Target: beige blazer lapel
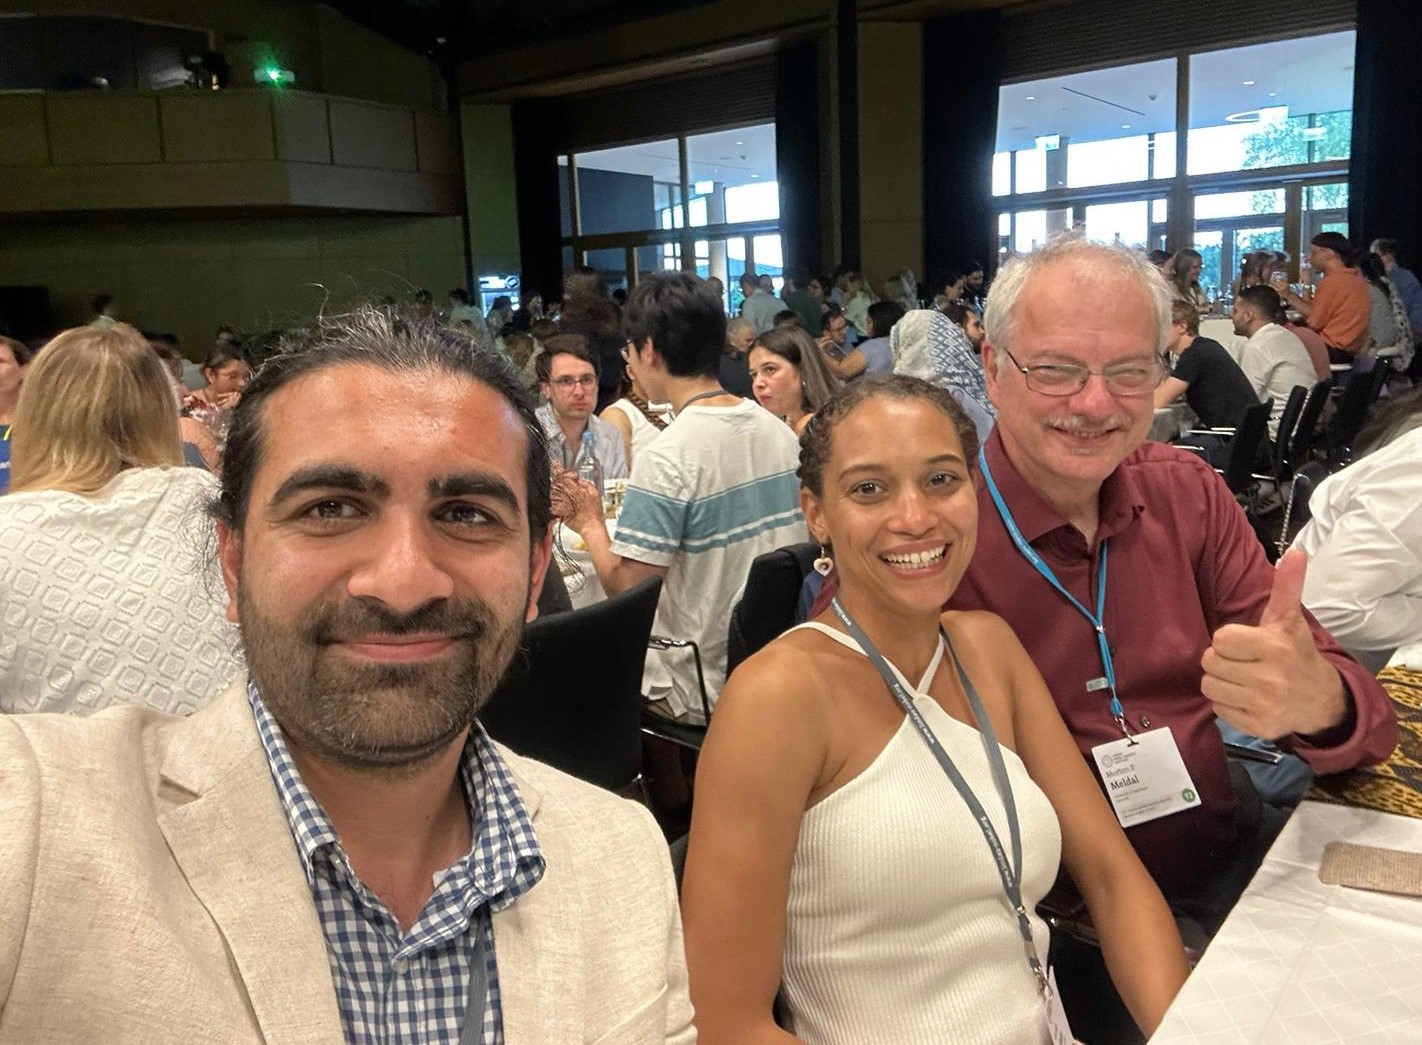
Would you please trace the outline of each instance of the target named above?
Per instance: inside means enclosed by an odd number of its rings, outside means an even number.
[[[244,683],[234,686],[177,728],[160,772],[165,781],[180,791],[166,795],[175,805],[158,822],[191,888],[217,924],[229,948],[263,1036],[270,1045],[341,1045],[343,1034],[322,931],[247,701]]]
[[[540,836],[540,844],[548,864],[543,880],[515,903],[492,916],[504,1033],[506,1045],[545,1045],[550,1042],[571,1043],[584,1041],[583,1012],[587,941],[582,938],[578,890],[565,886],[559,871],[558,853]],[[542,793],[511,765],[510,770],[537,832]]]

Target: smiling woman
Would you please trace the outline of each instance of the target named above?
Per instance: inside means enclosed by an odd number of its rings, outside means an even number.
[[[986,613],[941,612],[974,554],[978,504],[973,478],[977,431],[948,391],[911,377],[869,377],[833,397],[809,423],[801,449],[802,506],[812,533],[833,554],[839,590],[828,611],[778,639],[737,669],[723,692],[702,753],[683,896],[688,960],[701,1040],[711,1044],[790,1041],[771,1012],[782,984],[793,1039],[815,1045],[906,1045],[952,1041],[1042,1043],[1063,1015],[1045,984],[1046,926],[1031,913],[1064,862],[1077,880],[1111,880],[1092,900],[1097,924],[1134,926],[1111,952],[1119,986],[1143,1028],[1153,1028],[1186,975],[1183,952],[1165,903],[1128,845],[1019,642],[1001,619]]]

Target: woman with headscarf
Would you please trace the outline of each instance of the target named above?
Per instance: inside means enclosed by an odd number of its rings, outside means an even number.
[[[982,438],[986,438],[995,420],[996,414],[988,396],[979,356],[964,331],[947,316],[936,310],[915,309],[906,313],[893,327],[890,337],[895,373],[916,377],[947,389],[969,415]]]

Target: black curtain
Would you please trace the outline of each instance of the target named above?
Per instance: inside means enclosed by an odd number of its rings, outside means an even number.
[[[943,276],[969,259],[984,263],[990,273],[997,261],[996,217],[991,195],[999,90],[1001,79],[1002,20],[999,10],[990,10],[940,17],[924,22],[923,49],[924,257],[927,278],[934,293],[940,290]]]
[[[561,243],[558,153],[553,143],[556,137],[550,130],[559,114],[555,103],[543,100],[525,100],[512,103],[514,170],[517,189],[517,220],[520,242],[522,294],[540,293],[547,299],[561,299],[563,261]]]
[[[838,94],[840,203],[840,264],[857,271],[861,266],[859,141],[858,16],[857,0],[838,0],[836,19],[836,52],[837,62],[835,81]]]
[[[1400,239],[1404,248],[1403,263],[1413,268],[1422,263],[1422,101],[1422,64],[1416,57],[1417,10],[1414,4],[1388,0],[1358,0],[1350,174],[1349,221],[1352,242],[1364,246],[1379,236]]]
[[[779,185],[781,236],[787,270],[815,275],[823,272],[823,214],[821,184],[821,92],[818,41],[808,41],[783,49],[775,55],[775,111],[777,176]]]

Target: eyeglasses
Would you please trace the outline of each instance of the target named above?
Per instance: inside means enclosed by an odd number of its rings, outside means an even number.
[[[595,375],[588,374],[580,377],[564,376],[552,380],[550,384],[564,392],[570,391],[576,387],[590,389],[596,386],[597,380]]]
[[[1117,364],[1100,369],[1093,369],[1074,364],[1037,364],[1024,367],[1009,350],[1003,349],[1018,371],[1024,374],[1027,386],[1030,390],[1049,396],[1071,396],[1082,390],[1091,376],[1100,374],[1112,394],[1120,396],[1134,396],[1150,394],[1159,384],[1167,372],[1163,362],[1157,355],[1149,362],[1134,362]]]

